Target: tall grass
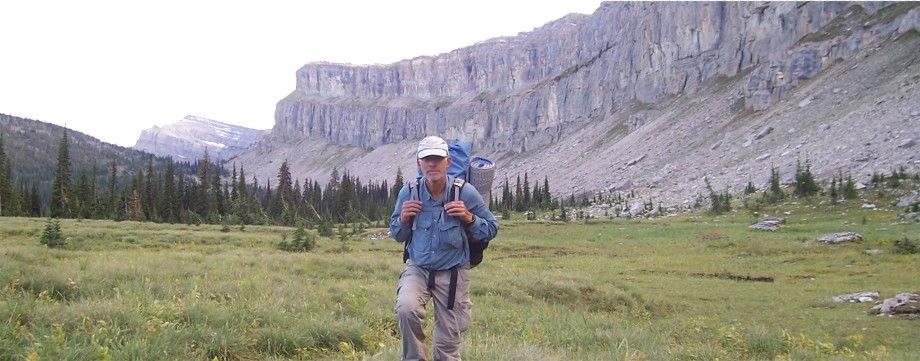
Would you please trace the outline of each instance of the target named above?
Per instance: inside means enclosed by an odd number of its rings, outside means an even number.
[[[920,254],[896,254],[892,241],[920,233],[920,224],[895,222],[896,211],[863,210],[846,204],[821,208],[810,205],[784,204],[768,211],[789,213],[786,226],[773,234],[747,230],[752,217],[739,211],[721,215],[689,214],[654,220],[619,220],[582,223],[505,222],[484,263],[473,271],[474,319],[461,350],[465,358],[507,360],[778,359],[919,359],[917,320],[867,316],[868,304],[832,304],[827,299],[838,294],[870,290],[889,296],[903,291],[919,291]],[[126,222],[65,220],[60,224],[68,245],[63,249],[47,249],[38,242],[45,219],[0,218],[0,359],[25,360],[141,359],[146,360],[206,359],[231,360],[294,359],[397,359],[399,338],[392,311],[396,280],[402,268],[400,244],[353,237],[349,252],[338,251],[338,240],[319,238],[312,252],[290,253],[274,249],[289,228],[249,226],[243,231],[220,232],[220,226],[190,226]],[[864,243],[827,246],[813,241],[818,234],[853,230],[864,235]],[[749,282],[717,277],[721,274],[773,277],[774,282]],[[865,255],[866,248],[881,248],[881,255]]]

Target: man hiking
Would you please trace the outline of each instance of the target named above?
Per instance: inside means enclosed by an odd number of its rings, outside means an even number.
[[[406,242],[406,265],[398,281],[395,311],[402,340],[402,360],[430,360],[424,330],[427,302],[433,300],[435,316],[433,361],[460,360],[461,333],[467,329],[471,319],[472,304],[469,297],[470,242],[489,242],[497,233],[499,224],[473,185],[456,182],[454,178],[446,173],[452,160],[448,152],[448,145],[441,137],[429,136],[420,141],[417,152],[417,164],[423,175],[417,182],[411,180],[400,190],[390,224],[390,234],[397,242]]]

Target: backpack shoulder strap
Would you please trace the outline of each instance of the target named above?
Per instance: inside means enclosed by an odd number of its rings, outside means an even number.
[[[449,196],[449,200],[456,201],[460,200],[460,196],[462,192],[462,188],[463,188],[466,182],[461,178],[454,178]]]
[[[420,177],[416,178],[415,182],[408,182],[407,186],[408,185],[410,193],[410,200],[420,200],[419,193]],[[404,243],[403,262],[405,263],[409,258],[409,254],[408,249],[412,239],[410,235],[410,238]],[[414,231],[417,229],[417,217],[414,217],[411,229]]]
[[[419,200],[420,198],[419,194],[420,178],[416,178],[415,182],[408,182],[409,189],[410,193],[410,200]],[[412,228],[413,232],[417,227],[417,217],[413,221]]]

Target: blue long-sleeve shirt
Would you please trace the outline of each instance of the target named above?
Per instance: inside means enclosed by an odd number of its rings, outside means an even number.
[[[465,227],[468,235],[477,241],[488,242],[496,236],[499,227],[496,218],[487,207],[478,191],[469,183],[465,184],[459,197],[474,216],[474,221],[468,225],[446,213],[444,209],[454,178],[449,176],[446,183],[443,199],[433,199],[425,183],[424,178],[420,179],[418,189],[419,199],[422,203],[422,210],[416,217],[416,231],[412,230],[412,222],[402,225],[399,219],[403,202],[411,198],[408,183],[400,190],[390,224],[390,235],[398,242],[405,242],[412,238],[408,249],[410,258],[415,265],[431,270],[444,270],[469,263],[470,259],[469,249],[466,243]]]

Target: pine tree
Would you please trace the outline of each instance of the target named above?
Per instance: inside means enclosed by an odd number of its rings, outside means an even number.
[[[12,214],[12,199],[11,178],[12,178],[10,161],[5,153],[3,139],[3,135],[0,133],[0,216]]]
[[[116,215],[118,212],[116,208],[117,192],[117,170],[115,161],[113,160],[110,165],[109,169],[108,186],[107,198],[106,205],[108,216],[110,218],[115,219],[119,218]]]
[[[801,162],[797,162],[795,178],[795,194],[800,197],[810,197],[820,191],[820,188],[815,181],[810,169],[810,161],[806,161],[806,164],[804,168],[801,166]]]
[[[501,203],[501,208],[504,210],[508,210],[512,209],[513,205],[513,195],[510,188],[508,178],[507,180],[507,176],[505,179]]]
[[[278,200],[276,205],[274,205],[273,209],[281,210],[288,209],[293,202],[292,194],[293,195],[292,177],[289,169],[287,160],[285,159],[279,168],[278,173],[278,183],[276,195]]]
[[[847,175],[847,180],[844,187],[843,193],[844,197],[848,200],[856,199],[858,196],[855,184],[853,180],[851,175]]]
[[[221,184],[220,176],[222,172],[222,167],[217,167],[212,173],[210,181],[208,198],[209,200],[211,213],[207,219],[209,223],[217,223],[221,216],[227,213],[226,212],[223,191]]]
[[[523,197],[523,193],[520,176],[518,174],[517,178],[514,196],[515,203],[514,201],[514,210],[520,212],[524,210]]]
[[[753,194],[757,192],[757,190],[756,188],[750,180],[745,188],[744,193],[745,194]]]
[[[717,193],[712,187],[707,177],[704,177],[704,182],[709,193],[711,202],[711,212],[715,214],[722,214],[731,210],[730,200],[731,202],[731,195],[726,191],[722,193]]]
[[[356,217],[355,213],[357,200],[356,197],[356,186],[346,169],[342,176],[337,196],[337,202],[338,208],[336,213],[338,221],[347,222],[355,221]]]
[[[56,173],[52,188],[51,199],[51,213],[52,217],[69,217],[71,213],[72,200],[71,183],[71,169],[69,153],[69,142],[66,128],[59,144]]]
[[[776,202],[786,197],[780,185],[780,175],[779,170],[775,167],[771,165],[771,177],[770,184],[771,184],[769,193],[766,198],[771,202]]]
[[[74,214],[79,218],[88,218],[88,214],[90,213],[90,206],[89,202],[90,196],[90,185],[88,176],[85,172],[81,171],[78,180],[73,197],[74,201],[73,208]]]
[[[399,166],[397,169],[395,182],[390,192],[390,196],[394,201],[398,195],[404,184],[404,180],[402,172]]]
[[[528,176],[528,172],[525,172],[523,187],[523,202],[522,209],[526,210],[531,208],[531,194]]]
[[[146,174],[146,180],[143,191],[144,202],[144,209],[148,219],[155,221],[160,217],[156,211],[157,205],[158,194],[157,190],[158,186],[157,181],[157,177],[154,170],[153,157],[151,154],[148,158]]]
[[[132,220],[137,221],[144,221],[146,218],[144,213],[140,194],[136,188],[131,191],[130,196],[128,200],[127,216]]]
[[[838,200],[837,185],[837,179],[838,178],[834,177],[831,184],[829,194],[832,204],[836,204]]]
[[[231,182],[230,199],[234,202],[236,202],[239,196],[237,188],[237,170],[235,162],[234,161],[233,166],[231,178]]]
[[[163,208],[164,212],[163,216],[165,221],[169,223],[173,223],[177,221],[178,203],[176,191],[175,176],[175,166],[172,158],[168,157],[166,160],[166,168],[163,183]]]
[[[212,207],[211,200],[211,194],[209,190],[209,186],[211,181],[210,162],[208,153],[206,149],[202,160],[198,162],[197,181],[197,191],[195,195],[195,202],[197,207],[194,211],[206,219],[207,219]]]
[[[46,223],[45,227],[40,238],[40,243],[50,248],[56,248],[65,246],[66,242],[61,231],[59,220],[51,218],[49,218]]]
[[[236,214],[238,215],[241,226],[250,222],[246,216],[248,213],[248,194],[246,188],[245,173],[243,168],[241,165],[240,169],[239,178],[237,187],[237,192],[238,196],[235,205]]]
[[[30,196],[28,200],[28,215],[34,217],[42,217],[42,209],[41,205],[40,198],[36,184],[33,182],[31,186]]]

